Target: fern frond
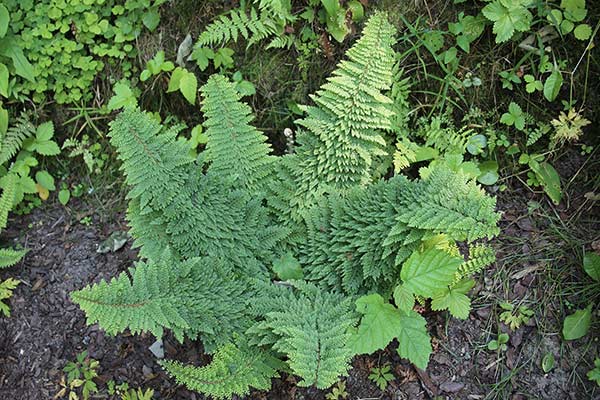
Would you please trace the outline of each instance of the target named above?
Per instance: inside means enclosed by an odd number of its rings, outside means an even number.
[[[27,249],[20,250],[16,250],[10,249],[4,248],[6,249],[0,249],[0,269],[10,267],[14,265],[21,260],[28,251]]]
[[[5,135],[0,138],[0,165],[4,164],[15,156],[21,148],[23,143],[26,139],[35,135],[36,129],[26,116],[22,115],[16,119],[16,123],[9,127]]]
[[[495,198],[489,197],[476,183],[460,172],[455,172],[444,166],[440,165],[435,167],[427,178],[416,182],[413,188],[403,193],[402,204],[404,208],[400,212],[397,219],[411,227],[433,231],[437,233],[445,233],[455,240],[466,240],[471,241],[485,237],[491,238],[499,233],[497,225],[500,215],[495,210],[496,202]]]
[[[346,190],[356,185],[364,185],[370,182],[374,157],[386,155],[385,149],[386,143],[380,132],[391,129],[392,101],[381,93],[390,89],[392,78],[392,70],[394,59],[393,49],[395,29],[387,20],[384,14],[375,14],[367,23],[361,38],[347,53],[348,59],[341,62],[328,80],[312,98],[316,105],[303,107],[307,117],[295,122],[308,130],[298,136],[299,147],[297,153],[299,162],[298,197],[310,199],[317,186],[328,186],[338,190]],[[314,203],[309,200],[306,205]]]
[[[273,285],[261,289],[269,295],[259,298],[254,306],[261,321],[248,331],[254,342],[271,345],[273,349],[285,355],[292,372],[302,378],[299,386],[315,386],[322,389],[329,387],[339,380],[339,376],[347,373],[349,362],[354,353],[345,345],[350,337],[350,330],[358,320],[351,310],[351,298],[322,291],[313,285],[298,281],[293,283],[297,291],[287,287]]]
[[[140,208],[161,209],[167,207],[184,185],[189,171],[185,166],[190,164],[194,161],[190,155],[190,148],[188,142],[175,140],[180,129],[176,127],[164,130],[160,124],[148,113],[125,109],[111,124],[109,135],[112,145],[117,148],[119,158],[123,163],[121,167],[126,176],[126,183],[132,187],[127,196],[130,199],[140,197]]]
[[[249,394],[250,388],[261,390],[268,390],[271,386],[271,379],[279,376],[277,370],[273,367],[281,363],[266,351],[251,347],[238,340],[236,343],[228,343],[220,347],[214,355],[211,363],[202,367],[197,367],[190,365],[184,365],[180,362],[168,360],[159,362],[169,375],[175,378],[178,383],[185,385],[188,389],[200,392],[217,399],[231,399],[234,395],[245,396]]]
[[[258,15],[255,9],[251,7],[249,15],[242,9],[235,9],[226,14],[221,16],[216,20],[207,26],[198,39],[196,45],[201,47],[210,46],[222,46],[231,40],[237,42],[238,38],[242,37],[248,41],[249,46],[277,33],[274,29],[266,24]]]
[[[249,124],[253,118],[250,107],[246,104],[241,102],[241,96],[230,81],[221,75],[213,75],[201,89],[203,97],[202,110],[206,118],[204,123],[208,140],[204,154],[204,161],[210,164],[209,168],[212,173],[219,175],[235,174],[235,186],[245,188],[252,192],[258,191],[265,186],[267,179],[271,177],[275,157],[269,155],[271,148],[266,142],[267,138],[255,128]]]
[[[494,249],[483,244],[477,244],[469,249],[469,259],[460,265],[454,279],[453,286],[462,280],[471,276],[481,271],[496,261],[496,257]]]
[[[131,269],[131,278],[124,273],[108,282],[104,281],[71,294],[72,300],[86,312],[88,323],[98,322],[101,328],[112,335],[122,332],[128,328],[133,334],[149,332],[159,338],[163,335],[164,329],[172,330],[179,340],[183,340],[184,335],[192,338],[201,337],[208,351],[230,340],[232,335],[243,331],[248,327],[249,321],[245,315],[246,302],[251,292],[245,289],[219,260],[204,258],[196,258],[180,263],[167,258],[157,262],[139,262],[135,269]]]
[[[6,228],[7,224],[8,216],[9,212],[14,208],[15,202],[17,179],[14,173],[8,173],[5,177],[4,182],[5,180],[3,191],[0,197],[0,230]]]

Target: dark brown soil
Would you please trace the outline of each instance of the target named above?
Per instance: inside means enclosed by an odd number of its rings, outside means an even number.
[[[474,309],[468,321],[460,321],[443,314],[426,312],[435,350],[427,371],[418,371],[397,356],[394,345],[369,357],[357,357],[346,383],[348,399],[429,399],[438,396],[443,399],[562,399],[579,400],[600,398],[600,390],[584,377],[598,351],[596,331],[591,331],[585,339],[565,343],[559,336],[561,320],[543,319],[536,309],[536,318],[511,334],[508,351],[499,353],[487,350],[486,345],[497,333],[498,299],[527,299],[531,302],[542,301],[548,284],[540,268],[534,268],[549,239],[543,232],[549,223],[528,212],[528,199],[546,202],[545,197],[528,191],[525,187],[516,185],[508,191],[512,195],[499,194],[499,208],[504,214],[501,223],[503,234],[494,244],[498,251],[499,263],[487,271],[474,290]],[[14,218],[2,236],[10,241],[7,245],[20,244],[31,251],[19,265],[0,272],[0,281],[13,276],[21,281],[10,301],[12,317],[0,319],[0,396],[12,400],[51,400],[59,390],[63,367],[84,349],[91,357],[100,361],[98,384],[101,392],[93,398],[107,398],[106,381],[128,382],[130,387],[155,388],[155,399],[201,399],[205,397],[178,386],[162,372],[148,347],[155,341],[151,336],[133,337],[129,335],[107,336],[95,325],[87,326],[83,312],[69,300],[69,293],[101,279],[109,279],[131,266],[137,255],[128,244],[116,253],[99,254],[96,247],[113,232],[127,230],[122,216],[113,219],[118,223],[86,226],[78,223],[73,211],[59,206],[48,206],[27,216]],[[273,389],[268,393],[257,392],[248,397],[254,399],[324,399],[326,392],[296,387],[293,376],[273,381]],[[198,343],[178,344],[171,336],[164,339],[166,357],[196,363],[207,362]],[[395,379],[383,393],[368,378],[370,368],[390,362]],[[555,368],[545,375],[540,367],[542,357],[550,351],[556,356]],[[572,195],[569,209],[558,210],[568,218],[570,210],[577,210],[584,196],[582,191]],[[587,229],[598,231],[598,207],[586,209],[590,214]],[[515,253],[528,254],[513,266],[510,260]],[[498,275],[508,275],[505,282],[498,284]],[[533,268],[531,273],[513,275],[527,268]],[[560,173],[567,174],[573,168],[567,165]],[[577,279],[586,279],[579,271]]]

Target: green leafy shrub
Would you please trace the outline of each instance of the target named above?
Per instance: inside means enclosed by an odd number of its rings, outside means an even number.
[[[360,39],[313,98],[314,105],[304,107],[305,117],[296,123],[302,128],[295,153],[275,158],[263,134],[249,124],[253,119],[234,82],[214,74],[201,89],[206,141],[205,151],[194,158],[190,142],[177,140],[178,127],[163,127],[148,113],[126,108],[111,125],[111,142],[117,149],[130,190],[128,220],[142,259],[130,272],[73,293],[72,298],[86,312],[89,323],[97,322],[111,335],[130,329],[133,333],[150,332],[159,337],[169,328],[179,338],[201,339],[214,361],[203,367],[187,366],[174,361],[161,362],[166,371],[188,387],[221,399],[249,393],[250,388],[268,389],[280,370],[299,375],[299,385],[327,389],[347,373],[353,355],[373,352],[398,338],[398,354],[425,369],[432,349],[424,317],[412,308],[416,300],[446,296],[437,309],[448,309],[461,317],[470,310],[468,273],[481,269],[492,257],[472,242],[498,234],[495,202],[470,177],[441,163],[423,170],[419,180],[400,175],[385,181],[373,177],[381,165],[392,165],[383,134],[392,129],[392,100],[383,94],[392,84],[394,30],[382,13],[370,18]],[[469,262],[459,251],[456,241],[467,241],[472,252]]]
[[[130,59],[136,55],[135,41],[144,27],[154,31],[159,21],[158,8],[165,0],[128,0],[124,1],[108,0],[58,0],[26,1],[7,0],[3,2],[10,15],[10,34],[15,46],[24,50],[33,66],[33,76],[26,80],[17,80],[11,83],[13,95],[18,98],[31,97],[37,102],[43,102],[49,92],[58,103],[72,103],[91,99],[93,94],[90,88],[96,75],[103,69],[105,61],[111,64],[120,63],[124,76],[130,76],[132,65]],[[24,76],[23,67],[12,59],[15,73]]]

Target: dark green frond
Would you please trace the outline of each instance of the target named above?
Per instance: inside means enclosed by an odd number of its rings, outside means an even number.
[[[204,99],[202,103],[202,111],[206,119],[204,123],[208,140],[204,153],[204,161],[208,163],[211,173],[218,175],[234,175],[234,182],[236,187],[245,188],[252,192],[260,191],[271,176],[275,157],[269,155],[271,148],[266,142],[266,137],[249,123],[253,118],[250,107],[246,104],[241,102],[241,96],[233,84],[226,78],[220,75],[213,75],[201,89]]]
[[[128,329],[133,333],[149,332],[158,337],[162,337],[164,329],[172,330],[181,341],[184,335],[193,338],[200,336],[208,350],[228,341],[233,334],[241,332],[247,328],[249,321],[245,315],[246,302],[251,293],[238,283],[237,279],[219,260],[206,258],[196,258],[180,263],[164,259],[158,262],[147,263],[139,262],[131,272],[131,278],[124,273],[108,282],[104,281],[71,294],[72,298],[86,313],[89,323],[98,323],[108,334],[116,334]]]
[[[289,287],[275,286],[261,288],[269,295],[257,299],[254,305],[255,310],[262,321],[256,324],[248,333],[258,345],[267,345],[286,356],[291,370],[302,379],[300,386],[315,386],[319,388],[328,388],[339,380],[339,375],[346,375],[353,352],[345,345],[350,337],[350,330],[357,321],[352,310],[351,299],[338,294],[333,294],[322,291],[313,285],[294,281],[295,290]]]
[[[121,168],[125,172],[127,184],[132,187],[127,197],[131,199],[139,197],[141,209],[159,209],[167,207],[183,186],[190,171],[185,166],[195,161],[190,155],[190,149],[188,143],[176,140],[179,131],[177,127],[165,129],[149,114],[138,110],[124,110],[111,124],[109,135],[111,139],[111,144],[117,148],[119,158],[123,163]]]
[[[228,343],[220,347],[214,355],[211,363],[202,367],[198,367],[190,365],[184,365],[176,361],[161,361],[160,363],[167,373],[176,379],[179,384],[185,385],[188,389],[197,391],[218,399],[231,399],[234,395],[241,396],[248,395],[251,388],[262,390],[268,390],[271,386],[271,379],[278,376],[276,367],[281,362],[265,351],[247,345],[240,341],[234,343]]]

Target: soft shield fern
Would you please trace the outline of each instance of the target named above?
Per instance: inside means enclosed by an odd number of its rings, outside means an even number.
[[[353,356],[382,349],[396,338],[399,355],[425,369],[432,349],[425,318],[413,309],[416,301],[432,298],[432,307],[464,319],[470,307],[467,294],[472,285],[469,276],[493,261],[493,252],[479,241],[498,234],[495,200],[483,192],[472,179],[442,163],[423,169],[418,180],[399,175],[387,180],[379,179],[381,166],[392,165],[383,134],[400,123],[392,101],[381,93],[390,89],[394,62],[394,30],[382,13],[370,18],[362,37],[305,110],[295,154],[275,158],[263,134],[251,125],[250,107],[242,103],[233,83],[223,76],[212,76],[201,89],[205,131],[208,139],[204,153],[194,160],[186,143],[175,139],[180,128],[162,127],[151,115],[137,110],[123,111],[111,125],[110,138],[119,155],[129,188],[128,220],[142,259],[134,268],[109,282],[102,282],[73,293],[72,298],[87,314],[89,323],[97,322],[111,335],[127,330],[162,336],[165,330],[172,330],[180,341],[185,337],[201,339],[213,362],[203,366],[184,365],[173,360],[161,364],[179,383],[219,399],[248,394],[251,388],[267,390],[280,370],[297,375],[299,385],[327,388],[347,374]],[[462,256],[456,241],[469,241],[469,257]]]

